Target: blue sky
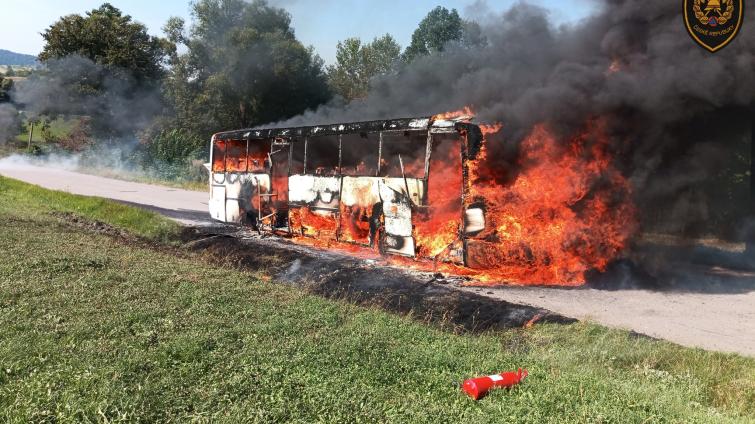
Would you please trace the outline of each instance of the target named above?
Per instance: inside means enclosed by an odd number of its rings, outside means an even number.
[[[412,33],[421,19],[433,8],[438,5],[457,9],[463,16],[469,13],[480,0],[271,0],[270,3],[287,9],[292,14],[292,23],[299,39],[306,45],[312,45],[328,64],[334,61],[336,42],[354,36],[369,40],[386,33],[391,33],[404,48],[409,42]],[[61,16],[74,13],[81,14],[102,4],[105,0],[3,0],[0,15],[0,48],[35,55],[42,49],[43,41],[40,33]],[[148,27],[151,33],[159,35],[163,24],[171,16],[180,16],[190,20],[189,0],[109,0],[112,4]],[[529,0],[529,2],[547,8],[555,23],[568,23],[575,22],[591,13],[596,8],[594,0]],[[487,0],[487,4],[491,12],[500,12],[516,4],[516,0]]]

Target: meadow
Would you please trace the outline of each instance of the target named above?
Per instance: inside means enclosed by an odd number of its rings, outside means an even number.
[[[566,325],[546,324],[473,334],[453,332],[385,311],[322,298],[295,287],[275,283],[264,270],[239,270],[206,254],[181,249],[180,226],[160,216],[106,200],[56,193],[0,176],[0,340],[0,421],[7,422],[472,422],[751,422],[755,417],[755,359],[688,348],[585,322]],[[472,401],[456,386],[462,379],[522,367],[529,369],[529,378],[515,389],[495,391],[480,401]]]

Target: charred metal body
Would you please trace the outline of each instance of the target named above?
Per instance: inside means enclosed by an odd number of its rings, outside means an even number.
[[[468,199],[468,161],[473,160],[480,151],[483,139],[481,129],[466,118],[449,119],[415,118],[290,128],[250,129],[224,132],[213,135],[211,143],[209,211],[212,217],[222,222],[249,225],[258,230],[359,245],[389,254],[411,257],[420,256],[467,265],[468,240],[485,228],[485,207]],[[451,216],[457,238],[439,243],[434,239],[433,218]]]

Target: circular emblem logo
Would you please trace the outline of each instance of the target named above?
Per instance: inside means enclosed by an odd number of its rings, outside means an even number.
[[[732,41],[738,33],[743,20],[744,6],[744,0],[683,0],[685,24],[689,34],[697,43],[712,52],[719,50]]]
[[[732,18],[734,11],[734,2],[730,0],[694,0],[693,9],[696,17],[702,24],[712,26],[724,25],[727,22]]]

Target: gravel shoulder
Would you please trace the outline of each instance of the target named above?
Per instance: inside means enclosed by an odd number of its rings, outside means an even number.
[[[582,320],[591,320],[610,327],[627,329],[653,337],[665,339],[686,346],[755,356],[755,291],[722,294],[718,293],[669,292],[640,289],[614,290],[610,291],[590,288],[566,289],[535,287],[501,287],[491,288],[461,287],[461,290],[484,294],[491,297],[513,303],[535,306]],[[755,279],[755,275],[750,275],[745,278]]]

